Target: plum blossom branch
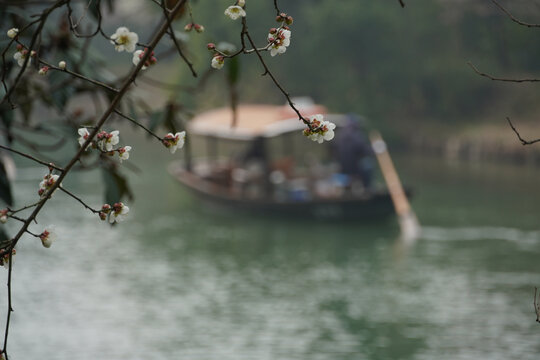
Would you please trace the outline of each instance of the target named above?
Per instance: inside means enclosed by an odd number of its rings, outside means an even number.
[[[15,79],[13,84],[8,90],[5,95],[0,104],[7,100],[13,108],[14,106],[11,100],[11,95],[21,78],[30,60],[33,48],[41,34],[41,32],[49,15],[56,9],[60,7],[65,4],[69,0],[59,0],[49,8],[43,11],[38,20],[39,24],[37,28],[32,37],[28,51],[30,56],[26,56],[20,70]]]
[[[6,146],[0,144],[0,148],[19,155],[29,159],[40,164],[54,169],[59,171],[60,172],[64,172],[64,169],[53,164],[52,163],[43,161],[25,153],[16,150]]]
[[[66,68],[66,64],[65,63],[63,67],[57,66],[55,66],[45,61],[38,57],[38,62],[44,65],[49,69],[47,70],[54,70],[64,72],[72,76],[77,78],[88,82],[103,88],[109,91],[117,93],[119,90],[99,81],[89,78],[85,76],[69,70]]]
[[[405,4],[403,0],[398,0],[400,5],[402,6],[400,7],[405,7]]]
[[[60,175],[52,175],[57,177],[47,189],[29,216],[25,220],[17,233],[10,241],[8,246],[4,249],[7,253],[9,265],[8,278],[8,311],[5,330],[3,347],[1,353],[8,360],[7,348],[8,344],[8,337],[12,311],[11,292],[12,261],[13,251],[20,238],[26,233],[31,222],[35,220],[37,216],[50,198],[52,194],[60,185],[62,181],[79,160],[89,144],[93,141],[99,130],[110,117],[138,75],[147,59],[150,57],[152,51],[165,34],[169,26],[169,22],[166,18],[153,37],[148,47],[141,60],[135,67],[130,74],[125,80],[119,90],[111,101],[108,107],[97,122],[96,127],[89,135],[85,142],[60,173]],[[34,34],[30,47],[32,49],[48,15],[56,8],[63,4],[68,0],[58,0],[53,7],[46,10],[41,16],[40,25],[38,29]],[[121,204],[116,209],[112,220],[120,219],[120,216],[125,214],[127,208]],[[171,11],[171,17],[174,17],[185,3],[187,0],[179,0]],[[9,96],[15,87],[17,80],[3,99],[9,99]],[[26,59],[23,68],[27,65],[28,59]]]
[[[503,78],[495,77],[489,74],[479,71],[471,62],[467,62],[468,65],[479,75],[485,77],[494,81],[509,82],[514,82],[518,83],[527,82],[540,82],[540,79],[535,78],[523,79],[519,79]]]
[[[508,16],[511,20],[520,25],[525,26],[530,28],[535,27],[540,27],[540,24],[527,23],[522,21],[518,19],[514,16],[496,0],[491,0],[496,6]]]
[[[268,75],[277,87],[282,93],[285,97],[289,105],[295,112],[301,121],[302,120],[311,130],[311,125],[310,121],[303,117],[299,110],[296,107],[292,101],[290,95],[284,89],[269,69],[262,56],[256,46],[251,36],[247,30],[247,24],[245,34],[249,42],[254,49],[257,56],[265,71],[262,75]]]
[[[172,40],[180,57],[181,57],[189,68],[191,72],[193,77],[197,77],[197,74],[194,68],[192,63],[187,58],[183,52],[177,38],[176,37],[171,22],[172,21],[167,8],[164,1],[163,0],[161,5],[160,5],[163,10],[164,15],[167,22],[168,28],[168,33]]]
[[[517,136],[522,145],[530,145],[535,143],[540,142],[540,138],[538,139],[530,140],[530,141],[523,139],[517,130],[512,123],[509,117],[506,118],[511,128]]]

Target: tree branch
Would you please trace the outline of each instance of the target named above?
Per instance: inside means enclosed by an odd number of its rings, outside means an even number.
[[[523,145],[530,145],[535,143],[540,142],[540,139],[530,140],[532,141],[525,140],[522,138],[517,130],[513,125],[509,117],[506,118],[510,126],[522,144]]]
[[[496,6],[508,16],[511,20],[520,25],[528,27],[540,27],[540,24],[527,23],[520,20],[515,17],[506,9],[496,0],[491,0]]]
[[[495,77],[489,74],[481,72],[470,62],[466,63],[479,75],[490,79],[494,81],[509,82],[514,82],[518,83],[527,82],[540,82],[540,79],[533,78],[527,79],[521,79],[501,78]]]

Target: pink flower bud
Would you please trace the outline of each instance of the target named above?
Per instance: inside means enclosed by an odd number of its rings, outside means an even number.
[[[287,25],[291,25],[293,22],[293,17],[291,16],[287,16],[286,20],[285,21]]]
[[[207,45],[207,49],[210,50],[215,50],[216,47],[214,43],[208,43]]]
[[[186,24],[184,28],[184,29],[186,32],[190,32],[192,29],[194,24],[192,23],[188,23],[190,24]]]
[[[46,75],[49,69],[49,67],[47,66],[42,67],[39,71],[38,74],[43,76]]]

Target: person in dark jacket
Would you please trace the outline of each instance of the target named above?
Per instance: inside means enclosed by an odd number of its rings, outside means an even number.
[[[350,177],[350,184],[356,180],[360,180],[365,190],[369,190],[372,185],[374,162],[374,154],[370,142],[362,125],[362,119],[355,115],[350,114],[348,117],[346,125],[336,132],[336,138],[334,141],[334,151],[335,157],[339,164],[341,173],[345,174]]]

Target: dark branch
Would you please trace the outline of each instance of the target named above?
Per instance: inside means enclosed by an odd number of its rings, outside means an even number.
[[[527,82],[540,82],[540,79],[533,78],[527,79],[521,79],[501,78],[495,77],[489,74],[481,72],[470,62],[466,63],[479,75],[490,79],[494,81],[509,82],[514,82],[518,83]]]
[[[522,144],[523,145],[530,145],[535,143],[540,142],[540,139],[536,139],[528,141],[529,140],[524,140],[520,135],[516,128],[513,125],[509,117],[506,118],[510,126]]]
[[[527,23],[520,20],[515,17],[506,9],[496,0],[491,0],[496,6],[508,16],[511,20],[520,25],[528,27],[540,27],[540,24],[537,24]]]

